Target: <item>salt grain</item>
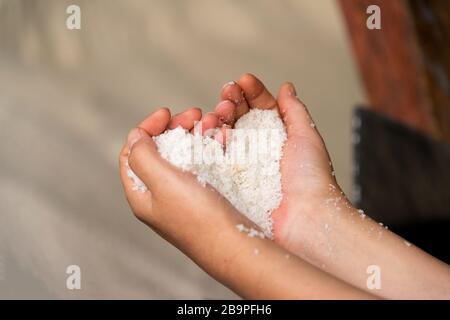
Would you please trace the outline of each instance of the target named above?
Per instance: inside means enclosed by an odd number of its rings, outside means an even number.
[[[366,215],[363,210],[359,209],[358,212],[361,218],[361,219],[365,219],[366,217]]]
[[[132,181],[133,187],[132,185],[132,190],[134,191],[138,191],[142,193],[146,192],[148,190],[146,186],[142,181],[132,170],[129,166],[128,161],[127,161],[125,165],[127,169],[127,175]]]

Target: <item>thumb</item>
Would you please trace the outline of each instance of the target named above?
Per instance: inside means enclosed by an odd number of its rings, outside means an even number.
[[[287,130],[288,139],[296,137],[301,138],[306,138],[311,141],[316,143],[317,145],[324,146],[323,140],[317,129],[315,124],[305,105],[297,98],[296,92],[294,86],[290,83],[285,83],[280,89],[278,96],[278,103],[280,112]]]
[[[150,190],[153,195],[166,183],[173,172],[173,169],[170,164],[161,157],[158,151],[155,143],[151,137],[147,134],[145,130],[139,128],[135,128],[128,134],[128,147],[130,151],[128,158],[128,163],[131,169],[143,182]]]

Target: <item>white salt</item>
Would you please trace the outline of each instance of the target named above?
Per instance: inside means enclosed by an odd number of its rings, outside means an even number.
[[[180,169],[194,173],[202,185],[209,184],[216,189],[242,213],[262,229],[267,237],[272,237],[272,223],[271,214],[279,205],[282,199],[280,164],[283,146],[286,140],[286,131],[277,111],[269,110],[252,109],[237,121],[225,148],[216,140],[196,134],[192,134],[179,127],[153,138],[162,157]],[[256,230],[251,229],[247,232],[250,237],[261,236]],[[247,231],[242,228],[237,227],[242,231]]]
[[[140,178],[133,172],[129,166],[128,161],[125,163],[127,170],[127,175],[132,181],[133,185],[132,190],[134,191],[138,191],[142,193],[146,192],[148,190],[146,186]]]
[[[260,231],[257,230],[251,227],[249,228],[243,225],[243,224],[239,224],[235,227],[240,231],[238,232],[246,233],[250,238],[258,237],[262,239],[263,239],[266,237],[264,232]]]
[[[366,215],[362,209],[358,209],[358,212],[361,218],[361,219],[365,219],[366,217]]]

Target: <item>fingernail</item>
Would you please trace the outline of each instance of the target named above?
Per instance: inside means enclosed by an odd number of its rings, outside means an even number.
[[[235,81],[232,81],[225,83],[222,88],[222,89],[228,86],[234,85],[237,83]]]
[[[135,128],[131,130],[127,138],[127,144],[129,149],[131,149],[134,144],[141,139],[143,135],[142,134],[141,129],[137,128]]]
[[[293,84],[292,83],[288,83],[288,89],[289,95],[294,96],[295,96],[296,98],[297,94],[296,90]]]

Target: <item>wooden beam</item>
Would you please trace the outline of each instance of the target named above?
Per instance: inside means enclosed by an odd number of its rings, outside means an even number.
[[[442,137],[445,141],[450,142],[450,1],[446,0],[411,0],[409,1],[419,43],[424,60],[424,64],[428,82],[429,93],[433,103],[434,116]]]
[[[433,12],[444,7],[450,8],[450,1],[419,1],[413,5],[417,1],[399,0],[340,0],[341,7],[347,24],[356,59],[360,70],[370,105],[374,110],[419,130],[438,139],[450,142],[450,102],[448,86],[449,65],[450,61],[448,52],[449,46],[448,37],[442,41],[442,36],[448,35],[448,28],[444,33],[443,28],[449,26],[448,9],[445,14],[440,14],[435,21],[429,22],[430,12],[425,10],[423,6]],[[369,5],[378,5],[381,10],[381,30],[369,30],[366,26],[366,21],[368,17],[366,10]],[[428,38],[431,32],[438,32],[432,41]],[[444,53],[439,52],[441,47],[447,47]]]

